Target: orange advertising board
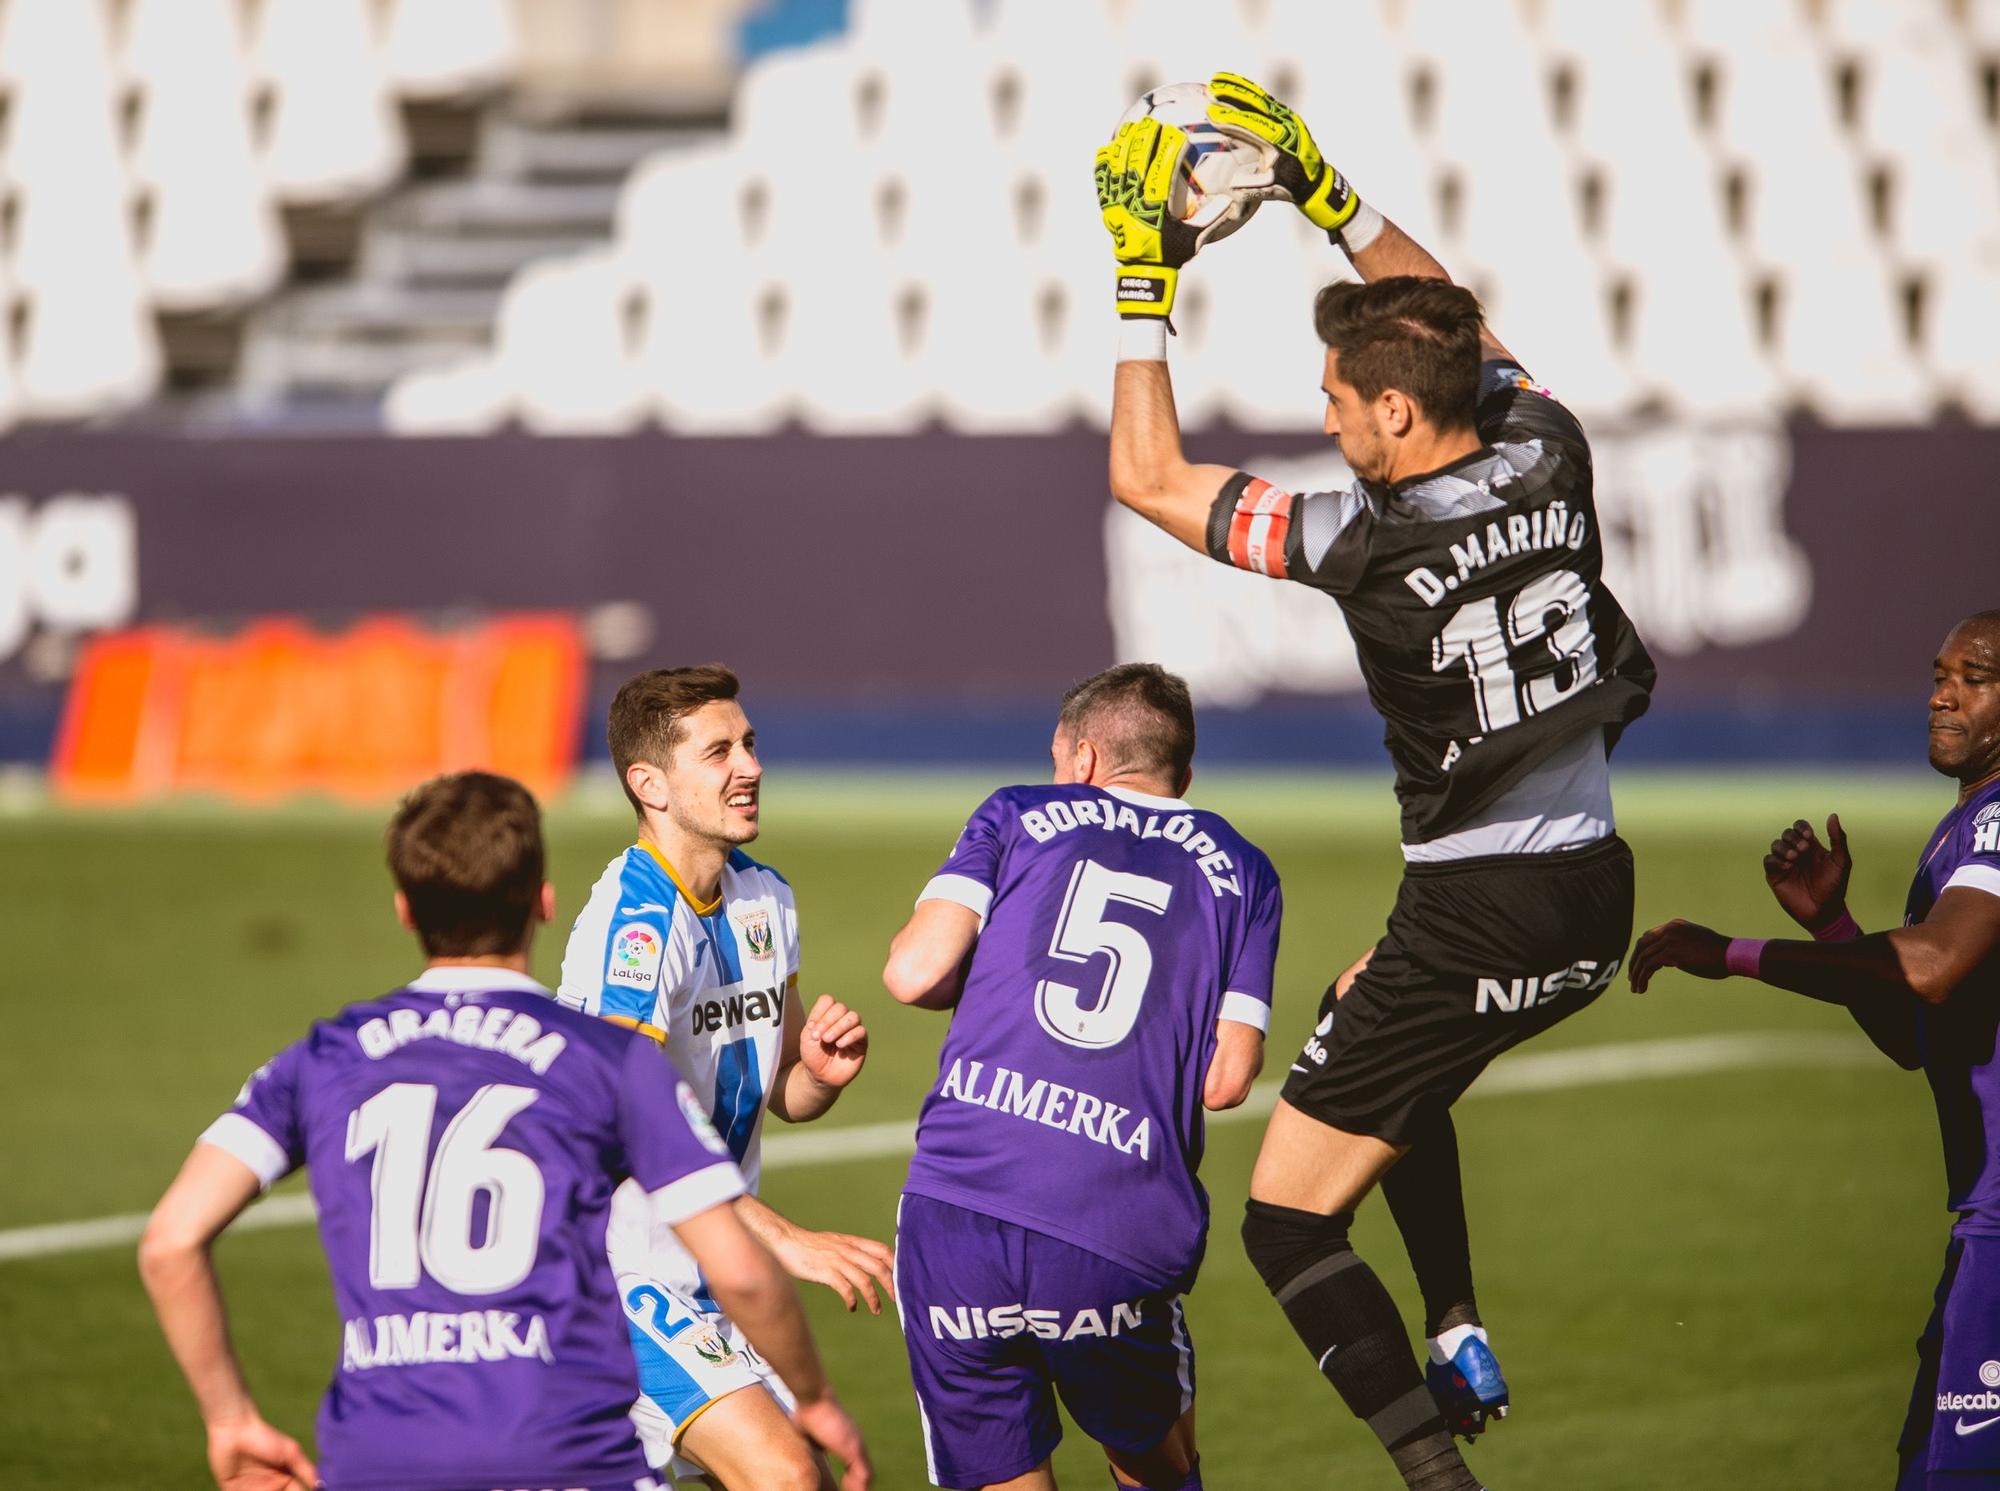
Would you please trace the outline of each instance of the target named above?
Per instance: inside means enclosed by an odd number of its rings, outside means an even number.
[[[374,616],[332,635],[290,618],[263,618],[224,638],[162,625],[103,635],[88,643],[68,693],[50,770],[56,791],[71,801],[124,802],[186,790],[257,802],[307,792],[364,800],[386,797],[438,772],[475,767],[507,773],[543,796],[566,785],[575,764],[587,663],[578,623],[568,615],[516,613],[441,631],[400,615]]]

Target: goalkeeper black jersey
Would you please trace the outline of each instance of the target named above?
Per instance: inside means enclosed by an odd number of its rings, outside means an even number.
[[[1371,702],[1385,721],[1385,744],[1396,768],[1404,842],[1421,842],[1452,832],[1581,730],[1604,729],[1608,746],[1647,707],[1656,669],[1636,630],[1601,578],[1602,555],[1588,442],[1573,415],[1511,362],[1493,361],[1482,367],[1477,422],[1483,448],[1443,469],[1391,485],[1360,481],[1349,491],[1291,495],[1240,472],[1226,484],[1211,513],[1207,544],[1212,557],[1245,569],[1310,585],[1338,599],[1353,637]]]

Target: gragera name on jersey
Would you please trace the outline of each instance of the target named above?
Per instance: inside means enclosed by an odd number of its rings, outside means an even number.
[[[1075,802],[1053,800],[1040,809],[1030,809],[1021,814],[1021,824],[1039,844],[1059,834],[1090,826],[1106,831],[1127,831],[1142,839],[1161,839],[1179,845],[1194,856],[1214,896],[1243,895],[1230,856],[1205,832],[1195,830],[1192,814],[1172,814],[1148,813],[1143,820],[1133,807],[1107,799],[1086,799]]]
[[[1040,1339],[1067,1341],[1087,1336],[1116,1337],[1143,1324],[1142,1301],[1114,1303],[1106,1311],[1085,1307],[1066,1319],[1061,1311],[1031,1308],[1019,1302],[990,1307],[930,1305],[928,1313],[930,1326],[936,1339],[1009,1338],[1029,1332]]]
[[[497,1052],[518,1060],[538,1074],[546,1074],[568,1043],[560,1032],[544,1032],[541,1023],[528,1014],[502,1007],[461,1005],[455,1009],[438,1007],[425,1016],[413,1009],[395,1009],[386,1016],[370,1019],[356,1029],[356,1038],[364,1053],[377,1061],[420,1039],[446,1039],[461,1045]]]
[[[381,1367],[453,1362],[466,1363],[532,1358],[553,1364],[548,1330],[541,1315],[529,1316],[523,1329],[519,1313],[491,1309],[458,1313],[420,1312],[354,1318],[344,1322],[342,1370],[357,1371]]]
[[[1512,1013],[1551,1003],[1567,991],[1577,989],[1602,989],[1608,985],[1621,965],[1623,959],[1613,958],[1600,970],[1596,960],[1585,959],[1543,976],[1493,978],[1481,976],[1477,979],[1475,1012],[1483,1014],[1496,1011]]]
[[[691,1031],[697,1035],[764,1021],[780,1023],[783,1017],[783,991],[774,989],[731,994],[725,998],[700,1001],[689,1007]]]
[[[1141,1117],[1135,1127],[1121,1131],[1121,1126],[1132,1117],[1131,1110],[1094,1095],[1041,1078],[1028,1082],[1022,1073],[997,1065],[988,1072],[981,1061],[954,1060],[939,1089],[940,1096],[1044,1125],[1150,1161],[1150,1117]],[[982,1078],[989,1083],[982,1092]]]
[[[1507,558],[1558,548],[1580,550],[1589,531],[1585,513],[1569,514],[1567,503],[1556,499],[1545,508],[1525,513],[1517,512],[1487,523],[1484,535],[1470,531],[1461,542],[1447,544],[1449,560],[1441,558],[1436,563],[1456,571],[1441,577],[1430,566],[1419,566],[1404,575],[1405,583],[1429,606],[1435,606],[1476,571]]]

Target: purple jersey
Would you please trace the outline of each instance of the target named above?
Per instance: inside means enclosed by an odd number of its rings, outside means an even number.
[[[1946,1161],[1950,1208],[1962,1214],[1956,1232],[2000,1236],[2000,1077],[2000,1053],[1995,1053],[2000,979],[1991,968],[1973,975],[1982,986],[1939,1006],[1918,1006],[1921,1047],[1941,1126]],[[1913,881],[1906,906],[1906,925],[1924,920],[1946,888],[1965,887],[2000,896],[2000,782],[1996,780],[1947,813],[1929,839],[1926,853]]]
[[[251,1077],[233,1108],[202,1136],[245,1161],[266,1184],[306,1164],[342,1326],[341,1357],[317,1418],[318,1465],[334,1491],[629,1483],[649,1473],[627,1412],[639,1391],[623,1313],[604,1249],[612,1189],[627,1174],[654,1193],[658,1219],[675,1224],[743,1193],[741,1176],[698,1105],[653,1041],[564,1008],[526,976],[488,968],[432,968],[410,986],[322,1022]]]
[[[1266,856],[1212,812],[1118,788],[1044,786],[1004,788],[983,802],[922,898],[957,901],[984,920],[940,1059],[938,1081],[923,1106],[907,1191],[1021,1225],[1096,1252],[1163,1286],[1185,1286],[1200,1261],[1207,1225],[1207,1198],[1195,1175],[1203,1149],[1202,1092],[1219,1018],[1267,1029],[1281,908],[1277,876]]]

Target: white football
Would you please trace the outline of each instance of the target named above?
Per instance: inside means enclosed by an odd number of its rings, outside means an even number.
[[[1271,147],[1226,134],[1209,120],[1207,112],[1212,96],[1205,82],[1165,84],[1146,93],[1126,112],[1119,124],[1152,117],[1181,129],[1188,141],[1175,173],[1169,208],[1181,221],[1196,229],[1200,246],[1227,236],[1243,226],[1256,211],[1260,199],[1238,188],[1270,183]]]

